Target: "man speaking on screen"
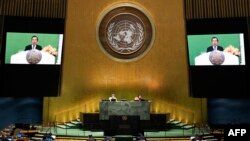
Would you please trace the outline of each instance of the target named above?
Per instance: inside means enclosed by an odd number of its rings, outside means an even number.
[[[224,47],[218,46],[219,39],[217,37],[213,37],[211,38],[212,46],[210,46],[207,48],[207,52],[215,51],[216,50],[221,51],[225,50],[222,48]]]
[[[33,49],[42,50],[42,47],[36,43],[38,43],[38,37],[36,36],[32,36],[31,41],[32,44],[28,45],[25,47],[25,51]]]

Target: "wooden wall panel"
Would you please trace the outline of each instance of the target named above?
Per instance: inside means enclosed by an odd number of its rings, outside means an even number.
[[[184,0],[185,2],[185,13],[186,19],[194,19],[213,18],[220,18],[239,17],[249,17],[250,15],[250,1],[248,0]]]
[[[152,101],[151,113],[170,113],[171,117],[175,119],[190,123],[202,121],[202,116],[206,121],[206,100],[202,100],[189,97],[188,82],[188,76],[186,46],[184,6],[183,0],[118,0],[69,0],[67,6],[66,28],[64,57],[62,81],[61,93],[60,97],[48,97],[44,99],[44,122],[64,122],[75,119],[79,117],[80,112],[98,112],[99,108],[99,100],[106,99],[114,92],[119,100],[122,99],[132,100],[136,95],[141,94],[147,99]],[[96,37],[96,30],[99,17],[105,9],[113,5],[122,2],[127,2],[135,4],[146,10],[151,17],[155,25],[156,34],[154,44],[150,50],[145,56],[138,60],[130,62],[119,62],[111,59],[107,55],[103,53],[98,44]]]
[[[0,15],[15,16],[22,16],[39,17],[58,18],[65,18],[66,10],[66,6],[67,0],[0,0]]]

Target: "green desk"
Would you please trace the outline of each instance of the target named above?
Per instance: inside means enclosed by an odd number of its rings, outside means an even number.
[[[150,120],[150,108],[151,102],[149,101],[121,101],[115,102],[105,101],[101,101],[99,104],[100,111],[100,115],[99,116],[100,120],[109,120],[109,116],[116,115],[127,115],[136,116],[136,115],[140,116],[140,120]]]

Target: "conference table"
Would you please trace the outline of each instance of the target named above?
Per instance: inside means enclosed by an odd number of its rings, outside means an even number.
[[[169,113],[150,113],[151,101],[115,101],[103,100],[99,102],[99,113],[82,113],[81,119],[83,120],[84,129],[89,130],[98,130],[100,129],[104,131],[104,136],[123,135],[138,135],[138,133],[142,133],[147,130],[155,130],[159,131],[161,130],[165,130],[166,126],[165,127],[166,123],[169,119]]]
[[[151,102],[149,101],[115,101],[117,102],[109,101],[100,101],[99,105],[100,111],[99,116],[100,120],[109,120],[109,117],[112,116],[125,116],[123,115],[130,116],[140,116],[140,120],[150,120],[150,108]]]

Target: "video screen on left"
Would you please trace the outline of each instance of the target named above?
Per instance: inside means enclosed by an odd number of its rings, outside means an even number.
[[[9,32],[7,32],[6,39],[5,61],[5,64],[39,64],[56,65],[60,65],[61,63],[62,54],[63,38],[63,34],[59,34],[31,33]]]
[[[0,97],[7,97],[16,96],[25,97],[29,96],[36,97],[52,96],[56,96],[60,95],[61,80],[61,76],[63,60],[65,33],[64,34],[65,24],[65,19],[61,18],[47,18],[29,17],[25,17],[5,16],[2,35],[1,52],[0,83]]]

